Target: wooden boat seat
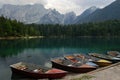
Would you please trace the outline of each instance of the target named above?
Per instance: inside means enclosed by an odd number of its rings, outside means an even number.
[[[15,67],[20,70],[24,70],[28,68],[27,67],[26,65],[20,65]]]
[[[86,64],[84,64],[78,67],[85,68],[96,68],[96,67]]]
[[[62,64],[63,62],[63,60],[61,59],[54,59],[55,62]]]
[[[51,69],[45,72],[46,73],[60,73],[65,72],[65,71],[58,69],[52,68],[54,69]]]

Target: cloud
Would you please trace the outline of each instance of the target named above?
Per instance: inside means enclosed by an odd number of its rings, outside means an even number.
[[[92,6],[94,6],[102,8],[114,1],[116,0],[0,0],[0,6],[4,4],[13,4],[20,5],[31,4],[38,3],[43,4],[46,8],[50,8],[54,9],[54,8],[61,13],[65,13],[73,11],[77,14],[79,15],[80,14],[86,9]]]
[[[54,8],[60,12],[63,13],[74,11],[76,12],[80,10],[81,10],[81,8],[78,4],[77,6],[76,3],[72,0],[58,0],[60,1],[52,0],[48,0],[48,4],[45,5],[46,8]]]
[[[46,8],[54,8],[58,10],[59,12],[64,13],[68,12],[73,11],[78,15],[80,14],[86,9],[90,7],[95,6],[101,8],[102,8],[114,1],[116,0],[56,0],[58,1],[54,0],[47,0],[48,4],[44,6],[46,6]]]
[[[78,0],[80,1],[76,0],[76,4],[81,6],[88,7],[86,6],[91,6],[104,7],[114,1],[116,0]]]
[[[3,4],[12,4],[21,5],[30,4],[39,3],[45,5],[47,2],[47,0],[0,0],[0,3]]]

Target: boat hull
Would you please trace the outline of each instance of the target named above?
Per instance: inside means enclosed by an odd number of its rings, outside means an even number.
[[[92,62],[96,64],[100,66],[98,67],[103,67],[111,65],[113,63],[101,62],[94,62],[94,61]]]
[[[96,67],[91,68],[87,68],[77,67],[68,66],[57,63],[53,61],[51,61],[52,63],[52,67],[60,69],[71,72],[78,73],[85,73],[96,69]]]

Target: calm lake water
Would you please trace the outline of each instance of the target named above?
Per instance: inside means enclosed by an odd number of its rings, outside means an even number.
[[[0,80],[23,80],[23,79],[17,79],[11,78],[12,73],[9,67],[9,65],[14,63],[22,61],[32,63],[38,64],[44,66],[49,67],[51,66],[50,59],[53,58],[62,56],[66,54],[81,53],[88,54],[86,53],[94,52],[99,53],[103,53],[103,54],[107,52],[107,51],[114,50],[120,51],[120,38],[64,38],[46,38],[42,39],[32,39],[26,40],[26,39],[8,40],[0,40]],[[28,80],[29,79],[25,79],[24,80]]]

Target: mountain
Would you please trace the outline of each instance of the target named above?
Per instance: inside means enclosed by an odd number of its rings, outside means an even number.
[[[3,15],[9,18],[18,20],[19,21],[26,23],[34,23],[38,22],[41,17],[46,14],[49,10],[45,9],[43,5],[39,4],[31,5],[13,5],[7,4],[3,6],[0,11],[0,15]]]
[[[77,23],[81,23],[92,22],[98,22],[107,20],[120,19],[120,0],[117,0],[115,1],[109,5],[102,9],[97,10],[83,18],[83,19],[78,20]]]
[[[72,24],[76,18],[77,18],[75,13],[73,12],[68,12],[70,13],[66,13],[64,16],[64,24]]]
[[[55,10],[51,10],[46,14],[42,17],[38,23],[39,24],[52,24],[50,23],[57,24],[63,24],[63,21],[64,15],[59,13],[59,12],[54,9]]]
[[[81,15],[77,16],[76,15],[74,12],[70,12],[65,14],[62,14],[57,11],[54,9],[46,9],[42,4],[26,5],[15,5],[7,4],[3,6],[0,10],[0,15],[2,15],[9,18],[19,20],[17,21],[23,22],[27,24],[35,23],[38,24],[76,24],[81,23],[94,22],[98,22],[107,20],[120,19],[120,0],[117,0],[115,1],[109,5],[105,7],[102,9],[96,8],[95,6],[91,7],[90,8],[85,10]]]
[[[75,13],[71,12],[73,13],[69,13],[65,15],[61,14],[57,11],[54,9],[48,9],[44,8],[44,6],[40,4],[28,5],[17,5],[5,4],[0,10],[0,15],[2,15],[9,18],[14,19],[16,19],[18,21],[23,22],[27,24],[35,23],[38,24],[66,24],[71,23],[71,20],[75,18],[72,17],[76,17]]]
[[[74,21],[74,23],[76,23],[83,19],[87,16],[91,14],[97,10],[100,9],[95,6],[93,6],[89,8],[84,11],[81,15],[77,16],[77,17]]]

